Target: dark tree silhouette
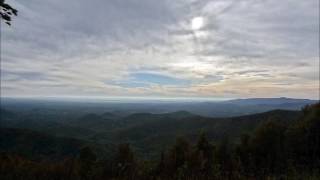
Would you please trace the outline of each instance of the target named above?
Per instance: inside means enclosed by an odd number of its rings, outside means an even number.
[[[81,149],[79,157],[80,173],[81,179],[85,179],[83,180],[90,179],[92,176],[93,166],[96,160],[96,156],[89,147],[85,147]]]
[[[6,3],[5,4],[5,0],[0,0],[0,15],[1,19],[3,19],[5,23],[9,25],[10,26],[11,24],[12,16],[17,16],[18,12],[17,10],[10,5]]]
[[[118,145],[118,149],[115,155],[115,157],[113,161],[113,168],[114,174],[118,177],[123,177],[121,176],[130,177],[135,177],[137,170],[135,157],[134,153],[131,148],[129,144],[125,143],[126,144],[120,144]]]

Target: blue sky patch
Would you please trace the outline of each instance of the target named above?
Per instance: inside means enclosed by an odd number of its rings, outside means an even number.
[[[183,79],[173,77],[165,75],[158,74],[152,73],[131,73],[128,79],[123,81],[119,81],[115,84],[123,87],[131,88],[138,87],[149,87],[149,86],[154,84],[161,85],[170,85],[183,86],[190,85],[191,83],[191,81]]]

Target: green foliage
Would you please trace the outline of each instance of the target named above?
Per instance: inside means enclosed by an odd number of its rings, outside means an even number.
[[[319,169],[320,159],[320,103],[310,106],[306,106],[303,110],[304,114],[302,118],[295,123],[291,125],[288,129],[286,133],[288,141],[287,143],[288,149],[289,157],[295,161],[295,163],[302,165],[301,169],[302,168],[315,169]]]
[[[182,111],[171,113],[156,114],[146,113],[136,113],[128,116],[118,112],[99,114],[89,113],[85,110],[75,108],[73,104],[71,107],[59,106],[54,105],[53,109],[37,106],[33,108],[32,104],[28,104],[28,107],[18,104],[13,107],[9,106],[4,109],[1,107],[1,118],[3,126],[13,128],[28,129],[56,136],[71,137],[99,144],[106,144],[110,147],[114,147],[116,143],[126,143],[130,142],[131,146],[135,149],[138,156],[142,156],[149,159],[156,159],[159,155],[162,148],[175,144],[175,137],[179,135],[183,135],[192,143],[196,143],[199,131],[205,130],[210,141],[219,142],[224,136],[224,134],[228,135],[231,143],[237,141],[242,133],[246,133],[251,134],[257,126],[271,118],[275,120],[288,123],[297,119],[302,113],[298,111],[294,111],[278,110],[262,113],[230,118],[213,118],[203,117]]]
[[[57,137],[41,133],[23,129],[4,128],[0,128],[0,152],[8,152],[15,153],[19,155],[27,157],[31,159],[38,160],[44,158],[52,160],[60,160],[66,157],[75,157],[79,152],[82,146],[87,143],[80,140],[69,138],[65,138]]]
[[[268,173],[274,173],[278,170],[281,170],[284,166],[280,163],[284,162],[284,137],[285,127],[278,123],[273,121],[269,121],[260,127],[256,130],[255,135],[252,139],[251,149],[253,157],[254,165],[256,168],[256,172],[263,174]]]
[[[215,179],[319,179],[320,175],[320,146],[319,142],[320,136],[319,132],[320,126],[320,105],[316,104],[305,108],[302,116],[298,120],[288,123],[277,119],[271,118],[264,122],[251,134],[243,134],[240,138],[239,142],[235,143],[226,136],[214,144],[210,142],[208,137],[205,133],[201,133],[195,144],[186,137],[178,137],[173,145],[162,153],[157,161],[148,161],[138,158],[129,144],[120,144],[115,153],[108,159],[97,159],[96,155],[90,147],[85,147],[81,149],[77,157],[67,157],[63,160],[51,161],[53,160],[32,160],[16,153],[0,153],[0,177],[5,180],[26,179],[46,179],[51,180],[66,179],[85,180],[89,179],[96,180],[110,179],[119,180],[135,179],[148,180],[173,180],[184,179],[195,180],[204,179],[204,180]]]

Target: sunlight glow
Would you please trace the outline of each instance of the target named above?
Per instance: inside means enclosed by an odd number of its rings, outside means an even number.
[[[178,62],[174,63],[171,63],[171,66],[178,69],[184,69],[184,70],[188,69],[190,71],[197,72],[201,74],[207,72],[212,68],[213,64],[209,64],[207,63],[194,60],[187,60]],[[194,73],[193,75],[195,75]]]
[[[191,22],[191,26],[192,30],[196,31],[197,30],[201,29],[203,27],[204,23],[204,18],[202,17],[196,17],[192,19]]]

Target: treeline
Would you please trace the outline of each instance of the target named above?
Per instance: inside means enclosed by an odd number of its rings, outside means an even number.
[[[257,128],[254,133],[241,136],[239,142],[230,142],[227,137],[222,140],[218,143],[211,143],[203,132],[199,137],[195,144],[190,143],[187,139],[180,137],[176,139],[176,143],[168,149],[163,150],[158,160],[154,161],[142,160],[137,157],[128,144],[121,144],[111,159],[98,159],[91,149],[87,147],[83,148],[77,158],[70,158],[59,162],[45,161],[32,161],[22,157],[7,153],[2,153],[0,157],[0,176],[2,180],[29,179],[44,179],[51,180],[70,179],[89,180],[118,179],[160,180],[165,179],[188,179],[192,180],[205,179],[320,179],[320,103],[302,108],[303,116],[296,121],[286,124],[271,119]]]

